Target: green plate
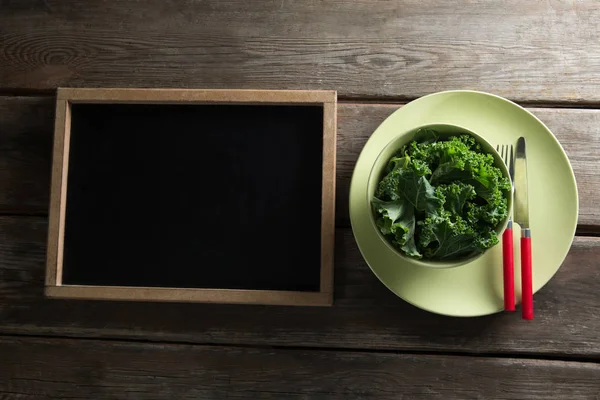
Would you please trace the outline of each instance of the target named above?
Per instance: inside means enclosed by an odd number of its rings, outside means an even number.
[[[350,189],[350,215],[353,232],[362,255],[374,273],[392,292],[413,305],[432,312],[452,316],[479,316],[500,312],[503,308],[502,256],[501,245],[496,246],[474,261],[455,268],[437,269],[420,266],[398,256],[381,240],[371,219],[370,199],[367,194],[367,184],[373,164],[384,147],[397,136],[426,124],[455,124],[477,133],[492,144],[516,144],[518,137],[523,136],[527,139],[528,173],[534,292],[542,288],[557,271],[568,253],[576,229],[578,213],[578,194],[574,175],[566,153],[550,130],[532,114],[516,104],[497,96],[477,91],[447,91],[424,96],[397,110],[378,127],[364,147],[355,166]],[[520,229],[515,223],[514,236],[515,264],[515,289],[518,303],[520,296]]]

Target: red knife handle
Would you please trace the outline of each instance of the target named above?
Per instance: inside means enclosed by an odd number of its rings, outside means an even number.
[[[526,320],[531,320],[534,318],[533,303],[533,290],[532,267],[531,238],[530,230],[525,228],[522,232],[521,243],[521,263],[522,285],[522,318]]]
[[[514,258],[513,239],[512,220],[509,220],[507,227],[504,231],[502,237],[503,263],[503,274],[504,296],[504,309],[507,311],[515,311],[514,275]]]

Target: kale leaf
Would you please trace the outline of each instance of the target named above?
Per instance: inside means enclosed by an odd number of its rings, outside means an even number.
[[[406,254],[420,259],[421,255],[417,249],[414,238],[415,230],[415,225],[414,206],[403,199],[387,202],[376,199],[373,202],[374,207],[379,216],[376,221],[377,225],[382,233],[391,239],[392,243]]]
[[[416,211],[428,213],[436,213],[441,207],[443,203],[440,198],[435,195],[435,191],[425,176],[432,172],[424,162],[418,160],[414,161],[407,156],[401,158],[393,157],[388,164],[388,173],[382,180],[379,185],[376,197],[383,200],[388,200],[392,201],[402,199],[407,201],[413,206]]]
[[[464,210],[467,200],[473,200],[477,195],[474,186],[464,183],[452,183],[448,185],[439,185],[436,189],[436,195],[443,200],[445,209],[453,214],[460,216],[464,215]]]
[[[454,259],[464,257],[468,257],[482,252],[486,249],[498,243],[498,239],[494,230],[489,228],[478,231],[465,220],[458,216],[453,217],[451,213],[447,211],[437,216],[431,216],[419,222],[422,227],[419,243],[424,249],[425,257],[429,259]]]

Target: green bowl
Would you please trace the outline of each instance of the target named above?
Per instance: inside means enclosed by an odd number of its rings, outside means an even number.
[[[384,170],[387,165],[389,160],[400,148],[413,140],[417,131],[424,128],[433,129],[439,133],[441,139],[446,139],[452,136],[463,134],[467,134],[473,137],[480,144],[484,151],[490,154],[494,157],[496,167],[500,168],[504,176],[510,179],[509,172],[499,153],[494,148],[491,144],[479,135],[461,126],[443,123],[423,125],[409,131],[400,133],[389,143],[384,148],[379,154],[370,171],[368,182],[368,198],[370,203],[374,196],[378,183],[382,177]],[[483,256],[490,248],[479,254],[467,258],[448,261],[424,260],[419,260],[408,256],[396,249],[381,233],[377,227],[372,211],[370,220],[379,237],[395,254],[406,262],[419,266],[431,268],[451,268],[460,266],[471,262]],[[509,215],[504,220],[499,223],[495,231],[499,237],[508,225]],[[508,195],[508,209],[512,210],[512,190]]]

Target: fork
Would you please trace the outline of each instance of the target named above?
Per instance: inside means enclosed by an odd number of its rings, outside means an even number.
[[[512,210],[509,210],[509,218],[507,226],[502,235],[503,261],[504,300],[504,309],[507,311],[515,311],[514,275],[514,259],[512,222]],[[511,182],[511,191],[514,191],[514,166],[513,145],[497,145],[496,150],[501,156],[505,164],[508,168]]]

